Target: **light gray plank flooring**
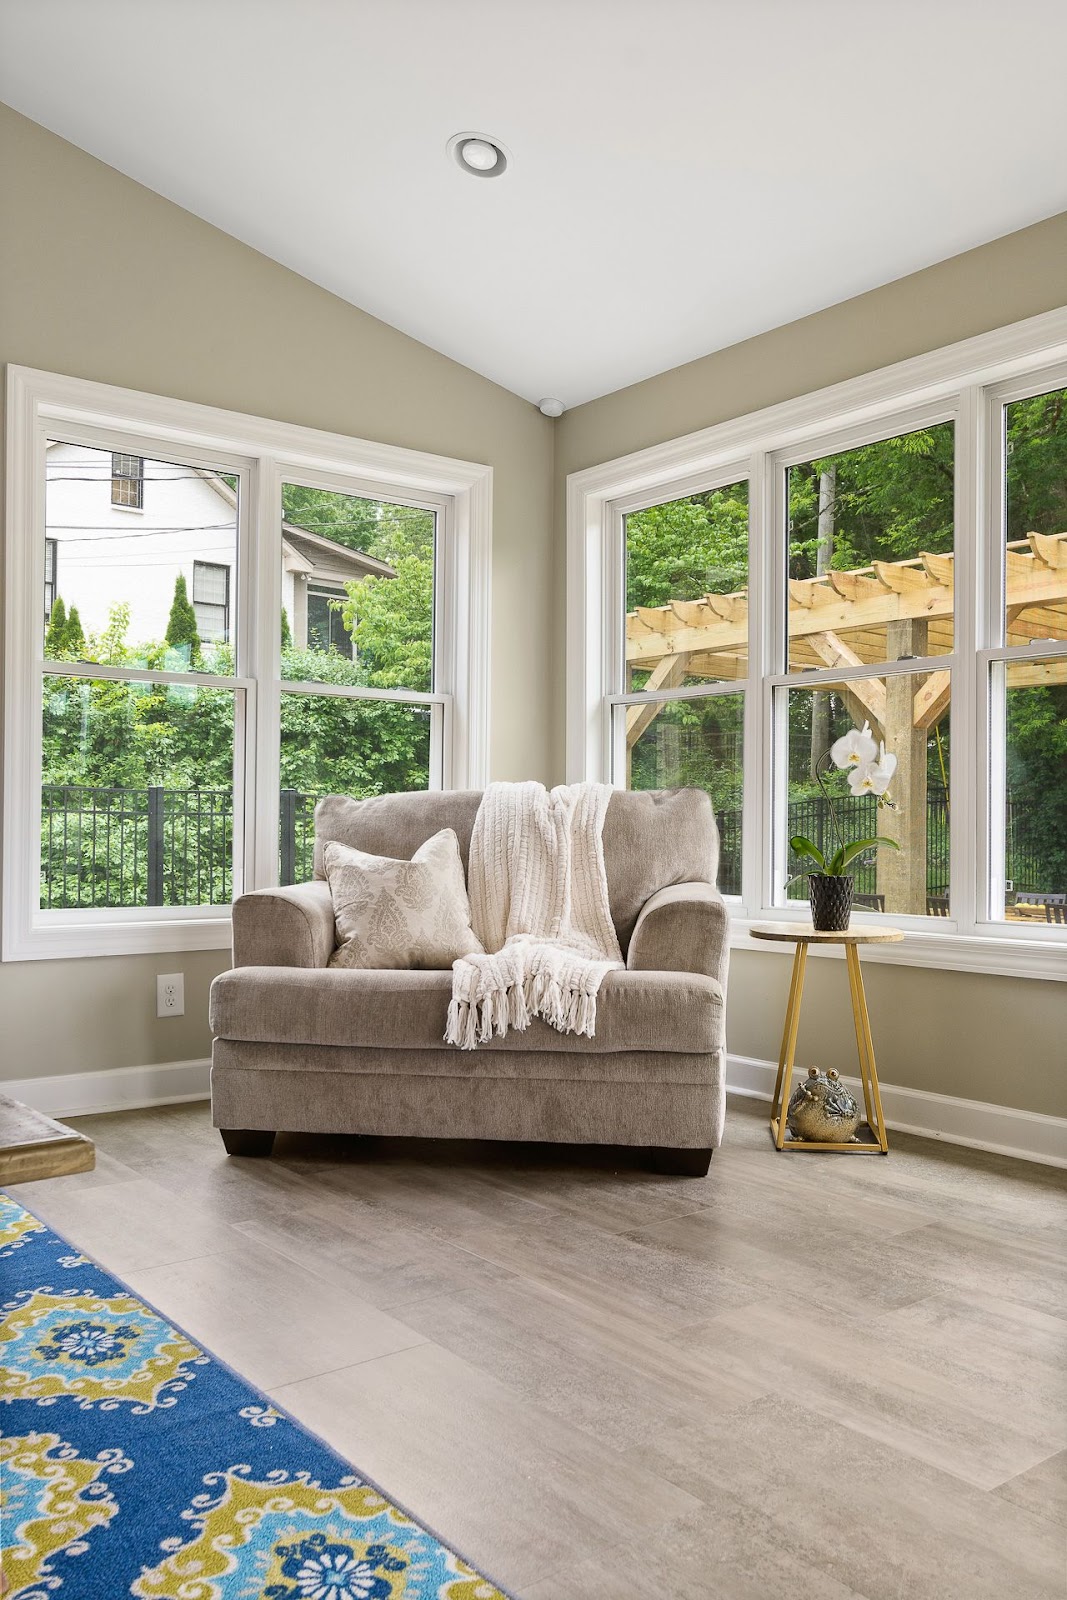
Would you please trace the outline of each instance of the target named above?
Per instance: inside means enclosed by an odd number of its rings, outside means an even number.
[[[632,1152],[283,1137],[269,1162],[226,1158],[205,1104],[80,1119],[99,1147],[98,1170],[11,1192],[261,1387],[524,1600],[849,1600],[1044,1600],[1067,1597],[1067,1186],[1056,1170],[897,1135],[889,1159],[777,1156],[770,1146],[762,1104],[737,1100],[707,1179],[654,1177]]]

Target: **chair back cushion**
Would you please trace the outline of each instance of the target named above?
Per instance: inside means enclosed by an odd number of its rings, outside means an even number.
[[[659,889],[683,882],[715,882],[718,863],[718,835],[710,799],[704,791],[692,788],[654,791],[615,791],[605,817],[603,840],[611,913],[624,955],[642,905]],[[357,800],[342,796],[326,796],[316,806],[314,876],[324,877],[323,852],[326,843],[334,840],[370,854],[410,859],[424,842],[444,827],[455,831],[465,871],[468,865],[470,840],[482,791],[470,790],[405,793]]]

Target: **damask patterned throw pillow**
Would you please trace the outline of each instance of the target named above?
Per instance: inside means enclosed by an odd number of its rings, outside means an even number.
[[[323,861],[334,907],[337,946],[330,960],[331,967],[377,969],[395,968],[446,969],[460,956],[482,953],[482,946],[470,927],[470,909],[457,837],[452,829],[443,829],[424,843],[410,861],[375,856],[335,841],[325,844]]]

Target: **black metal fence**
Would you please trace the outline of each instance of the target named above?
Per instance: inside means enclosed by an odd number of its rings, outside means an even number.
[[[233,799],[231,790],[167,790],[160,786],[138,789],[46,785],[42,787],[41,906],[48,909],[105,907],[227,904],[232,897]]]
[[[945,791],[930,791],[927,800],[927,891],[930,896],[947,896],[949,871],[949,811]],[[801,834],[812,840],[825,854],[832,854],[836,846],[828,803],[819,794],[788,803],[788,837]],[[741,893],[741,810],[730,808],[716,811],[720,835],[720,888],[725,895]],[[871,794],[835,800],[839,821],[847,839],[872,837],[879,831],[877,799]],[[876,894],[876,865],[862,860],[855,869],[857,894]],[[807,899],[807,884],[802,881],[789,888],[789,898]],[[805,863],[790,854],[789,873],[807,871]]]
[[[308,881],[313,876],[314,843],[314,811],[319,797],[291,789],[282,789],[280,815],[280,881],[283,886]]]
[[[231,790],[135,789],[45,785],[42,794],[41,906],[50,909],[105,907],[227,904],[232,896],[233,803]],[[280,815],[280,880],[284,885],[305,881],[313,875],[315,795],[283,788]],[[1017,891],[1040,892],[1064,887],[1045,882],[1038,837],[1028,828],[1024,806],[1008,803],[1007,876]],[[946,793],[932,790],[927,799],[927,892],[931,897],[948,894],[949,812]],[[721,890],[728,895],[741,892],[741,810],[719,810]],[[827,801],[818,795],[789,803],[788,835],[804,834],[825,851],[833,845]],[[878,830],[877,803],[872,795],[837,800],[839,816],[847,837],[873,836]],[[856,890],[859,895],[876,893],[876,869],[872,863],[857,867]],[[802,881],[789,890],[793,898],[805,898],[807,888]],[[791,860],[790,871],[804,871],[804,863]]]

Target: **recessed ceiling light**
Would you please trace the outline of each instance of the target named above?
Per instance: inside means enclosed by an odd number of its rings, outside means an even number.
[[[498,177],[506,171],[509,163],[509,157],[505,149],[498,141],[480,133],[464,132],[455,135],[448,141],[447,150],[462,170],[473,176],[488,178]]]

